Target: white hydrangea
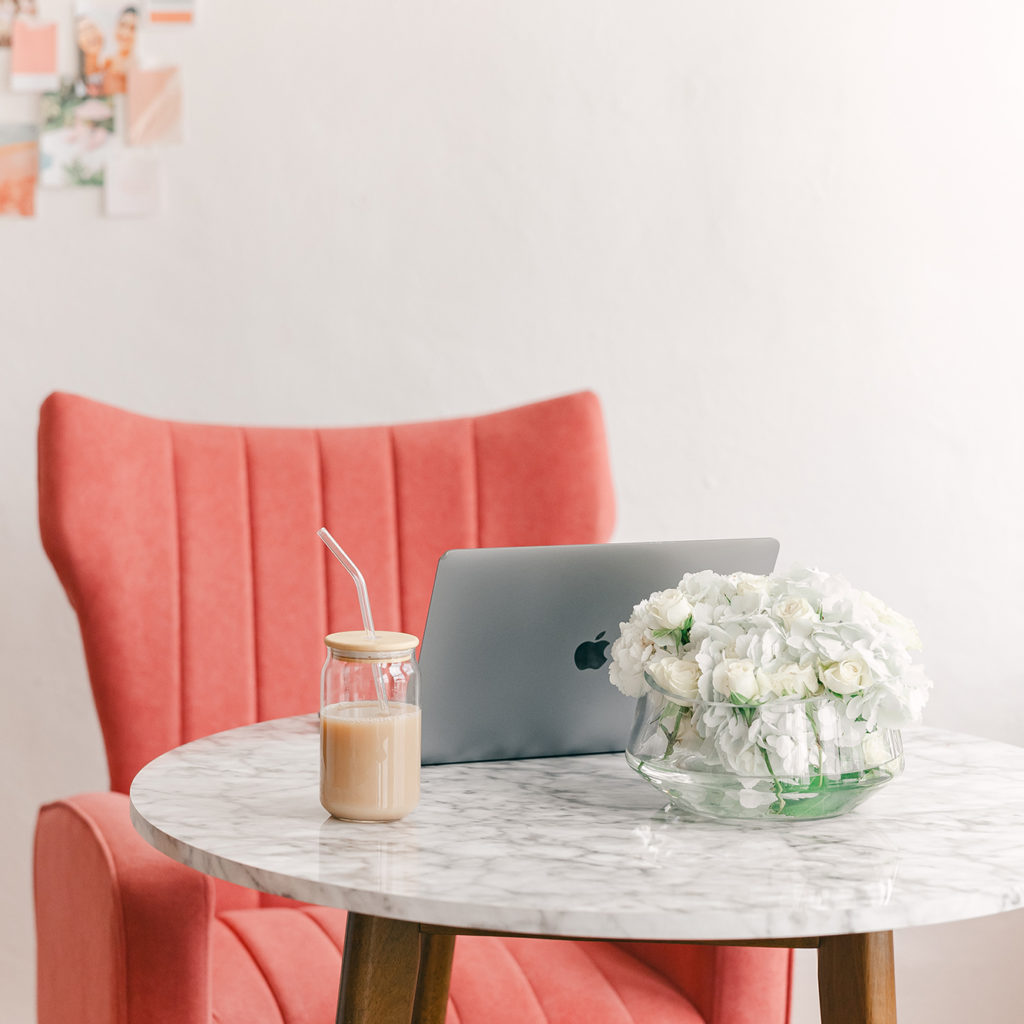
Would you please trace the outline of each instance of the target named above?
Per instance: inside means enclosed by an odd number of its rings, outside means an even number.
[[[645,692],[644,667],[654,653],[654,645],[645,641],[645,627],[635,614],[631,619],[620,624],[620,635],[611,648],[611,660],[609,669],[611,682],[626,696],[638,698]]]

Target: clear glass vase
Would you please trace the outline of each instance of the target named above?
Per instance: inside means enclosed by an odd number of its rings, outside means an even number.
[[[696,700],[688,703],[653,689],[639,699],[625,758],[634,770],[668,797],[673,806],[724,821],[818,819],[844,814],[903,771],[903,749],[899,730],[875,727],[849,716],[845,700],[830,694],[806,698],[777,698],[757,705]]]

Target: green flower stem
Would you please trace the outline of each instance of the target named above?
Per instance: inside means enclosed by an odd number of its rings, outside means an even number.
[[[814,718],[811,713],[809,706],[805,706],[805,713],[811,726],[814,736],[819,755],[818,765],[820,774],[823,770],[824,754],[824,749],[818,728]]]
[[[786,804],[781,784],[773,769],[767,749],[763,746],[759,746],[765,763],[772,778],[780,812],[784,812]]]
[[[669,711],[668,707],[663,711],[661,716],[662,720],[659,727],[666,736],[666,748],[664,756],[666,758],[672,754],[675,745],[678,740],[678,735],[685,709],[680,705],[675,705],[677,712],[671,731],[664,726],[664,719]]]

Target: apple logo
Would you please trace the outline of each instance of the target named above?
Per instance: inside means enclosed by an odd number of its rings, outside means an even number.
[[[607,659],[606,650],[609,645],[609,641],[601,639],[605,636],[605,631],[601,631],[593,641],[585,641],[578,646],[574,653],[574,662],[578,670],[598,669],[606,663]]]

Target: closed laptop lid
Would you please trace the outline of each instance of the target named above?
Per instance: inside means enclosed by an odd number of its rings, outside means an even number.
[[[451,550],[439,559],[420,656],[423,764],[567,755],[625,750],[636,701],[622,695],[609,681],[607,664],[611,645],[636,604],[651,593],[676,586],[685,573],[698,571],[771,573],[780,547],[774,538],[654,542]]]

